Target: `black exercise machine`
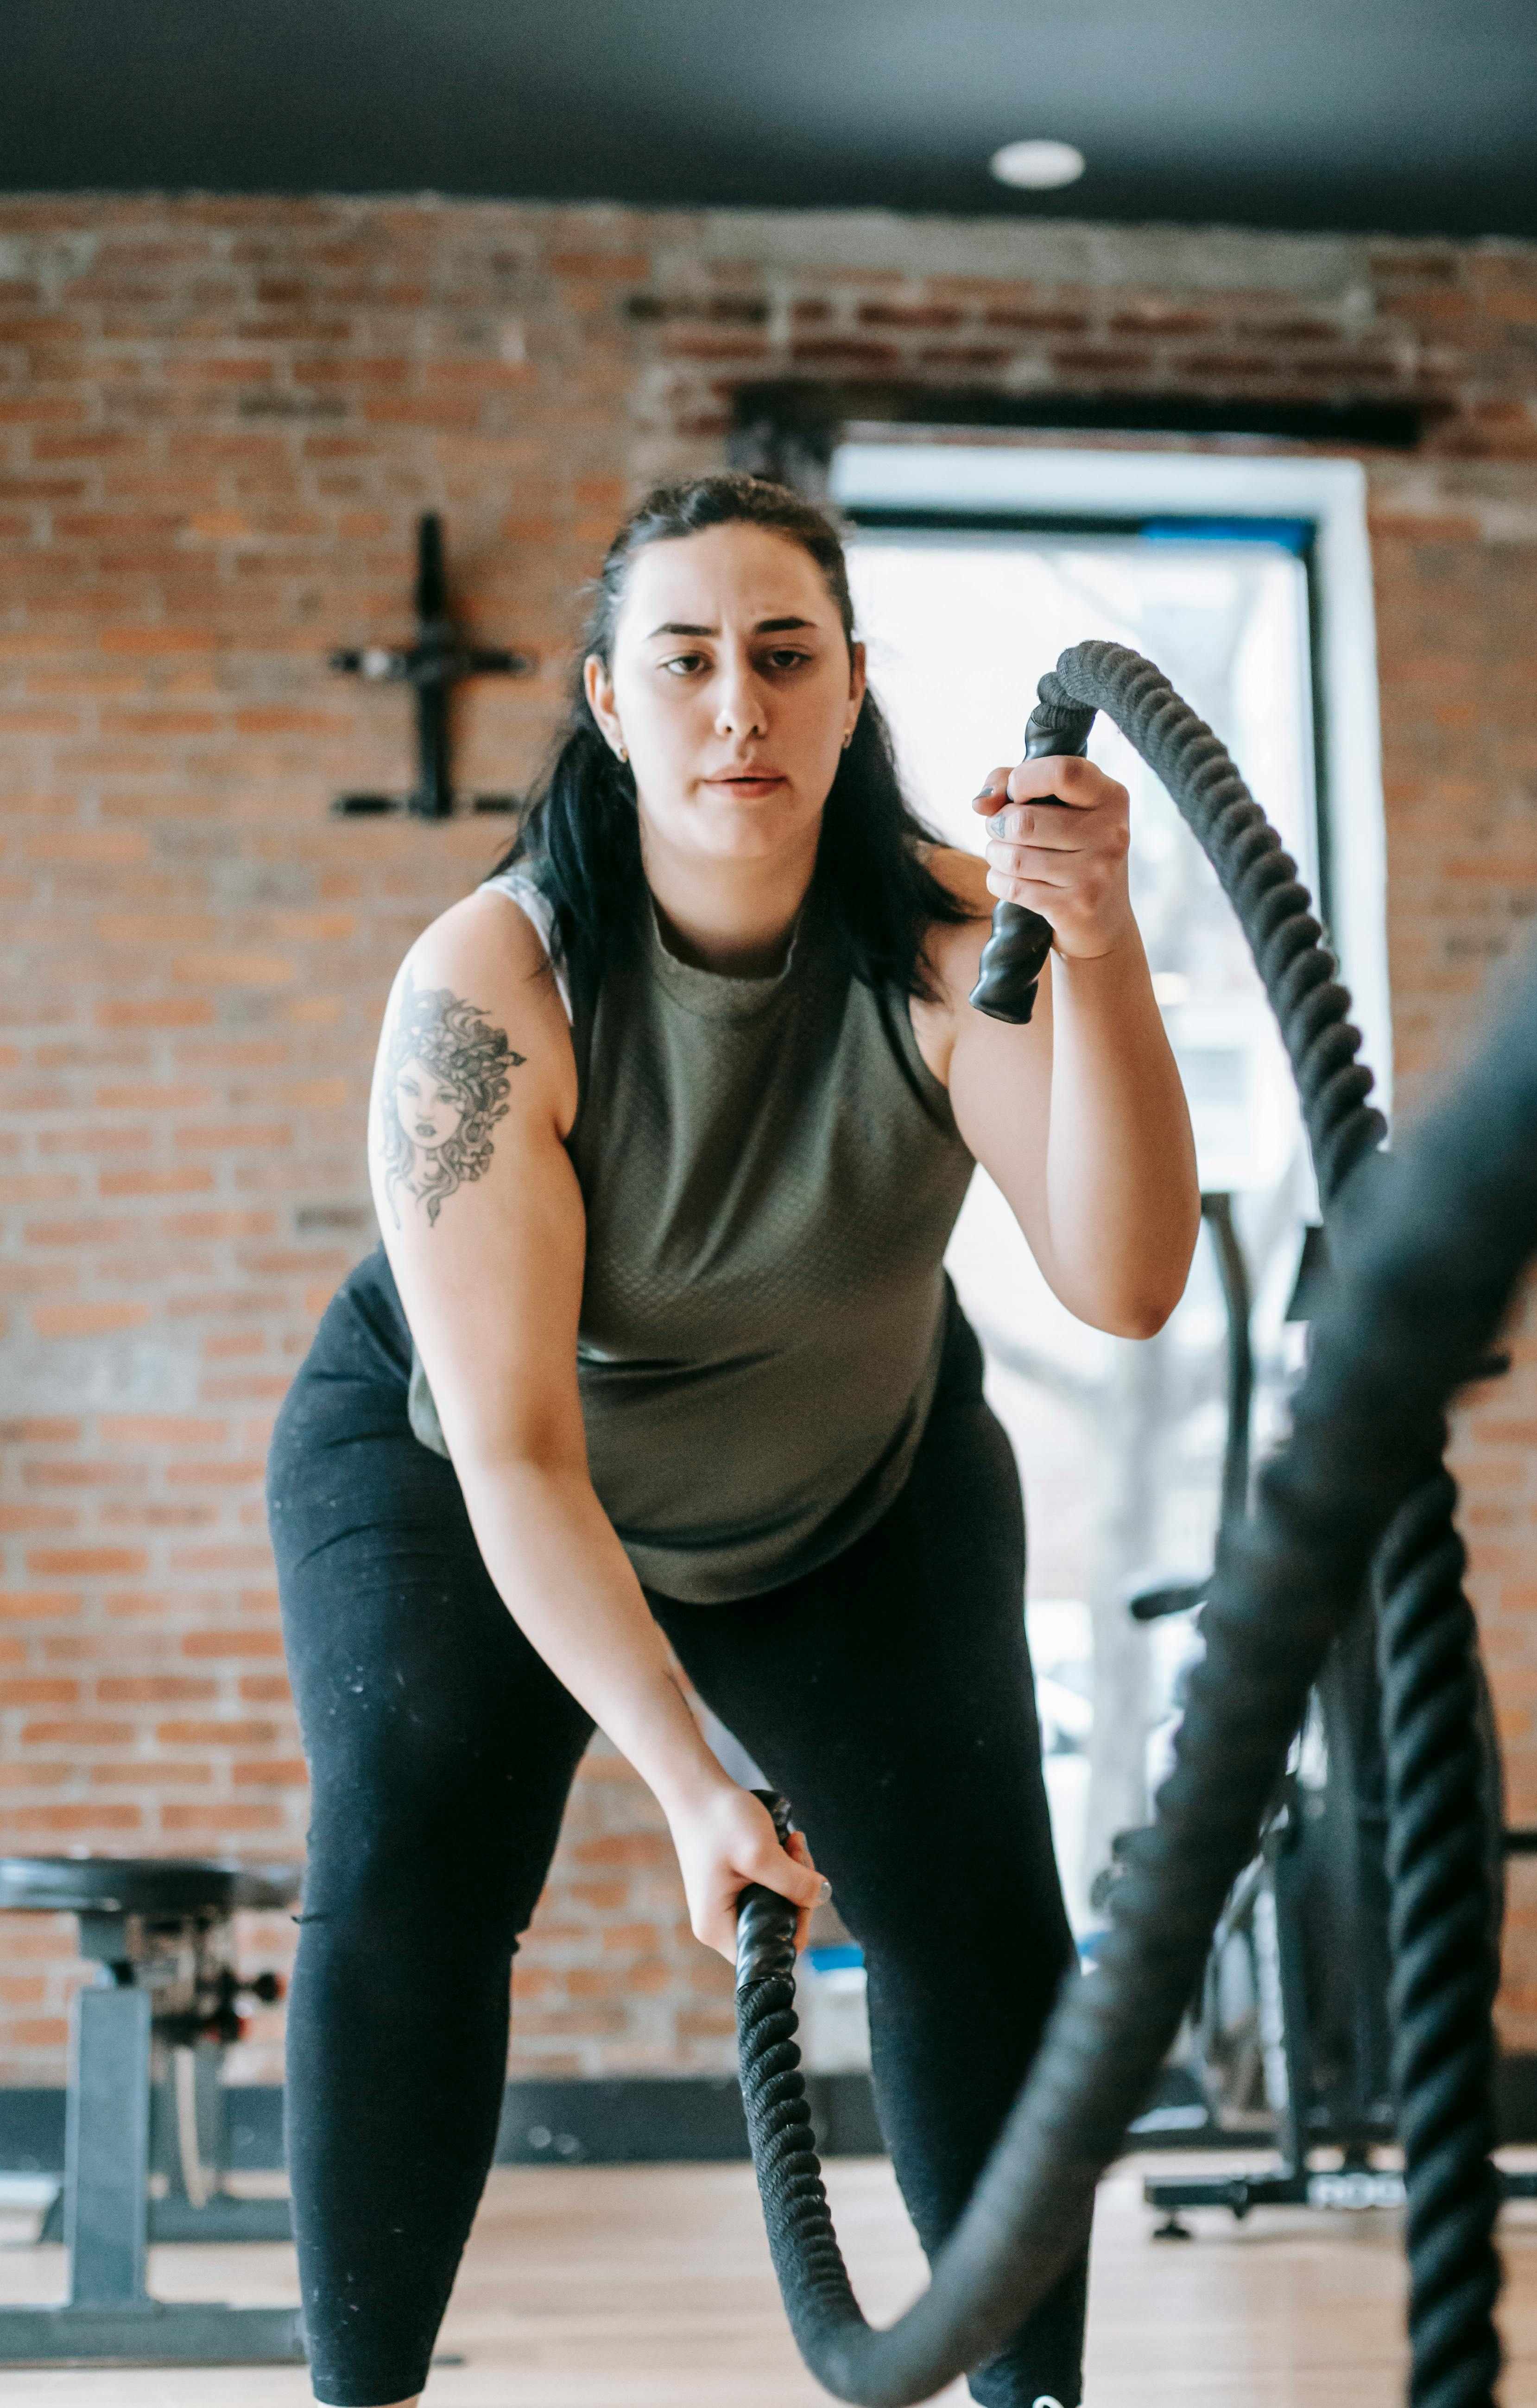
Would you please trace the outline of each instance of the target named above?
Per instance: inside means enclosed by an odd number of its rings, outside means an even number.
[[[1225,1906],[1184,2033],[1184,2059],[1207,2105],[1206,2146],[1254,2147],[1273,2139],[1280,2164],[1270,2170],[1148,2179],[1143,2197],[1164,2215],[1155,2238],[1189,2239],[1181,2210],[1223,2207],[1239,2218],[1264,2205],[1357,2210],[1403,2204],[1403,2175],[1373,2157],[1397,2140],[1387,1999],[1391,1969],[1381,1690],[1369,1600],[1332,1646],[1256,1852]],[[1202,1213],[1214,1240],[1227,1320],[1228,1411],[1219,1529],[1247,1513],[1254,1383],[1250,1278],[1228,1195],[1202,1196]],[[1209,1582],[1145,1585],[1128,1601],[1132,1617],[1143,1623],[1202,1607]],[[1323,1229],[1308,1226],[1286,1320],[1307,1323],[1326,1268]],[[1497,1742],[1487,1695],[1480,1694],[1488,1772],[1490,1837],[1500,1831],[1501,1806]],[[1537,2197],[1537,2175],[1501,2171],[1504,2197]],[[1536,1835],[1504,1832],[1501,1853],[1517,1853]],[[1095,1903],[1108,1903],[1115,1865],[1096,1884]],[[1492,1377],[1508,1369],[1508,1357],[1495,1354],[1482,1369]],[[1503,1876],[1496,1860],[1489,1872],[1497,1895]],[[1338,2164],[1314,2164],[1316,2152],[1338,2156]]]
[[[281,1994],[276,1974],[242,1980],[235,1967],[231,1918],[237,1910],[288,1910],[299,1895],[300,1869],[164,1859],[0,1858],[0,1910],[76,1914],[82,1955],[99,1972],[73,2000],[61,2232],[69,2255],[69,2298],[64,2305],[0,2307],[0,2364],[108,2361],[173,2364],[303,2362],[298,2311],[156,2300],[146,2288],[146,2245],[151,2241],[289,2239],[287,2200],[246,2200],[227,2192],[220,2069],[224,2048],[239,2035],[242,1997],[267,2001]],[[164,2175],[163,2195],[151,2196],[154,2173]]]

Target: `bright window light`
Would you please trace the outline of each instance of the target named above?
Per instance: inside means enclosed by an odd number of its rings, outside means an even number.
[[[1211,1562],[1225,1427],[1225,1319],[1211,1246],[1199,1247],[1186,1295],[1164,1334],[1148,1345],[1115,1340],[1079,1322],[1051,1294],[998,1187],[979,1170],[958,1221],[946,1263],[987,1354],[987,1391],[1024,1471],[1030,1513],[1028,1621],[1046,1750],[1047,1788],[1070,1916],[1080,1936],[1097,1924],[1088,1891],[1112,1830],[1142,1819],[1169,1749],[1174,1682],[1191,1636],[1184,1615],[1145,1634],[1128,1624],[1125,1598],[1144,1573],[1169,1579],[1200,1575]],[[1213,518],[1187,532],[1176,519],[1145,523],[1142,533],[855,524],[849,542],[850,577],[873,692],[889,716],[906,792],[945,841],[980,853],[986,834],[970,800],[988,770],[1018,761],[1038,678],[1066,645],[1093,635],[1149,655],[1225,739],[1311,885],[1317,864],[1307,575],[1286,522],[1259,522],[1257,541],[1239,523]],[[1090,738],[1090,756],[1131,792],[1131,891],[1167,1029],[1186,1085],[1203,1187],[1231,1195],[1255,1288],[1256,1441],[1272,1443],[1290,1381],[1283,1318],[1301,1225],[1314,1207],[1304,1135],[1282,1045],[1236,917],[1162,786],[1102,713]]]

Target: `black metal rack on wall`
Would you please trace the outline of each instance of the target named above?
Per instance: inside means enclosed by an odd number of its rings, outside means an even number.
[[[465,680],[487,675],[527,676],[539,666],[536,654],[471,644],[449,610],[441,519],[431,511],[419,519],[414,600],[418,633],[409,648],[368,646],[333,651],[330,667],[374,682],[409,685],[415,695],[418,766],[416,784],[407,796],[362,792],[340,795],[332,805],[334,813],[344,816],[375,816],[402,812],[434,822],[452,816],[456,808],[451,764],[451,701],[453,688]],[[518,798],[505,795],[476,795],[468,806],[475,813],[512,813],[518,809]]]

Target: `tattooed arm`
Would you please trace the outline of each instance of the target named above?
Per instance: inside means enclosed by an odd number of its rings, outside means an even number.
[[[392,992],[378,1055],[370,1124],[370,1169],[383,1239],[483,1559],[503,1600],[533,1645],[655,1792],[673,1828],[698,1935],[729,1956],[734,1928],[729,1903],[746,1878],[786,1888],[806,1877],[780,1853],[764,1811],[729,1782],[701,1739],[640,1586],[590,1482],[576,1375],[576,1340],[586,1239],[582,1197],[564,1142],[576,1113],[577,1080],[566,1017],[534,928],[510,897],[483,891],[450,910],[414,945]],[[743,1869],[733,1888],[722,1873],[723,1851]]]

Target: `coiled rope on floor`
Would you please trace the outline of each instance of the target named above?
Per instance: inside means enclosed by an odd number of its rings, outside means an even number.
[[[826,2389],[865,2408],[907,2408],[998,2352],[1083,2244],[1098,2180],[1142,2106],[1192,1996],[1228,1890],[1247,1860],[1328,1647],[1359,1605],[1378,1543],[1393,1522],[1380,1562],[1393,1905],[1395,2063],[1408,2187],[1413,2408],[1489,2408],[1498,2373],[1491,2107],[1495,1911],[1490,1893],[1489,1790],[1472,1703],[1477,1659],[1440,1444],[1444,1405],[1476,1369],[1537,1236],[1537,980],[1448,1105],[1389,1167],[1346,995],[1292,862],[1219,740],[1151,663],[1119,646],[1091,642],[1068,651],[1042,681],[1031,725],[1075,751],[1102,709],[1159,777],[1207,854],[1242,923],[1293,1064],[1336,1268],[1318,1312],[1287,1445],[1258,1475],[1253,1514],[1223,1542],[1203,1619],[1205,1643],[1153,1824],[1128,1842],[1108,1937],[1093,1976],[1067,1984],[1032,2071],[921,2298],[888,2329],[871,2329],[855,2300],[827,2209],[795,2043],[793,1911],[763,1890],[747,1892],[740,1917],[737,1993],[740,2075],[771,2251],[797,2344]]]

